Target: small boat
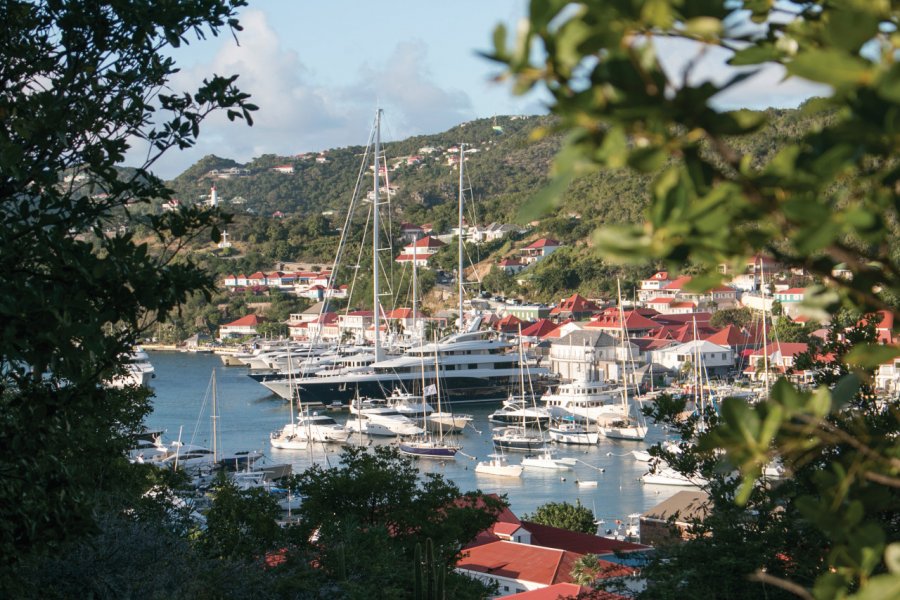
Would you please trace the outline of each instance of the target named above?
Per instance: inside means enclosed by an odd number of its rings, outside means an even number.
[[[528,468],[554,470],[572,470],[576,463],[576,459],[567,457],[556,457],[551,449],[544,447],[541,452],[535,455],[529,455],[523,458],[522,463],[523,467]]]
[[[459,450],[459,446],[448,442],[433,439],[427,433],[422,439],[409,441],[403,441],[399,443],[399,448],[402,453],[412,456],[424,458],[445,459],[453,459]]]
[[[492,435],[492,442],[495,448],[501,449],[507,451],[529,452],[543,449],[546,443],[544,436],[539,432],[528,430],[521,427],[505,427],[495,429]]]
[[[423,434],[424,430],[408,418],[400,414],[394,409],[384,406],[374,406],[369,408],[361,408],[351,407],[351,411],[355,413],[355,417],[348,420],[346,427],[349,431],[374,436],[392,437],[397,436],[414,436]]]
[[[598,487],[598,480],[576,480],[576,485],[580,487]]]
[[[510,397],[504,402],[502,407],[489,415],[488,419],[492,424],[504,425],[517,424],[532,427],[545,426],[549,424],[551,416],[549,411],[545,408],[533,406],[528,406],[523,397]]]
[[[598,443],[600,434],[599,430],[589,428],[589,426],[578,423],[573,416],[566,416],[561,421],[551,424],[548,430],[550,440],[562,444],[585,445],[595,445]]]
[[[505,455],[497,453],[488,455],[489,460],[479,462],[474,469],[476,474],[488,475],[506,477],[521,477],[523,470],[522,465],[513,464],[509,464]]]
[[[673,469],[663,462],[651,466],[651,470],[643,475],[641,479],[645,484],[660,485],[695,487],[700,487],[708,483],[706,479],[698,475],[690,478]]]

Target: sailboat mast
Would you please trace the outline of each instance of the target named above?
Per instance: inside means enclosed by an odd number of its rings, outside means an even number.
[[[412,280],[412,318],[413,334],[417,342],[422,343],[421,337],[419,334],[417,311],[418,302],[417,301],[417,239],[413,244],[413,257]]]
[[[464,243],[463,234],[463,221],[464,215],[463,211],[464,199],[464,144],[460,144],[459,155],[459,187],[458,210],[458,274],[459,328],[460,333],[464,329],[463,308],[463,302],[464,294],[463,283],[464,279],[463,262]]]
[[[623,408],[627,417],[627,399],[628,387],[626,367],[626,331],[623,306],[622,301],[620,280],[617,277],[617,297],[620,326],[620,330],[621,342],[620,351],[622,355],[622,381],[623,385],[622,396],[622,400]]]
[[[383,359],[380,337],[380,299],[379,276],[379,230],[380,226],[379,217],[380,171],[380,154],[381,150],[380,129],[381,109],[376,109],[375,125],[373,193],[373,279],[374,349],[375,363]]]
[[[764,274],[764,262],[762,256],[760,258],[760,271],[761,275],[760,282],[763,302],[762,303],[763,308],[762,315],[763,350],[764,377],[765,391],[765,398],[768,398],[770,386],[768,356],[769,352],[767,347],[768,343],[767,338],[766,307],[766,292]]]
[[[217,409],[217,400],[216,379],[215,370],[213,370],[212,375],[211,387],[212,399],[212,413],[211,417],[212,425],[212,441],[213,459],[214,463],[218,463],[217,444],[217,422],[218,418]]]

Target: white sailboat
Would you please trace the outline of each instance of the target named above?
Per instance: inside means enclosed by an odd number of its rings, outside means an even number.
[[[399,445],[400,451],[408,455],[424,458],[441,459],[454,459],[460,448],[458,444],[445,439],[443,430],[439,428],[437,437],[427,431],[428,414],[423,412],[423,423],[425,430],[418,439],[407,441],[401,441]],[[432,390],[436,398],[439,413],[441,409],[440,380],[440,368],[437,357],[435,352],[435,383],[427,388],[424,385],[424,364],[422,371],[423,399],[429,396]]]
[[[618,303],[622,344],[622,371],[621,375],[622,381],[621,395],[624,417],[620,420],[614,421],[610,424],[601,428],[602,432],[607,438],[637,441],[642,441],[646,436],[648,428],[641,412],[630,402],[628,392],[628,379],[626,353],[629,349],[627,334],[622,304],[620,283],[617,279]],[[633,411],[637,415],[631,415]]]
[[[519,425],[502,427],[494,430],[492,434],[492,442],[495,448],[510,451],[541,451],[545,450],[546,440],[540,427],[536,430],[530,429],[526,411],[521,411],[521,421]],[[519,381],[521,393],[521,404],[523,408],[526,403],[526,389],[524,375],[524,361],[521,338],[519,334],[519,348],[520,364]],[[532,389],[531,398],[533,408],[535,404],[533,390]]]
[[[270,433],[270,444],[273,448],[291,450],[303,450],[307,448],[309,443],[308,436],[301,434],[302,429],[297,427],[295,419],[294,400],[296,392],[292,383],[292,376],[289,374],[289,386],[290,390],[289,397],[290,423],[286,424],[280,431],[274,431]]]

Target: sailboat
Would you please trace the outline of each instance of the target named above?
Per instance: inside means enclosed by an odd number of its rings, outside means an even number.
[[[622,303],[620,283],[617,279],[617,290],[622,346],[621,350],[622,356],[622,386],[621,391],[623,418],[601,428],[604,435],[608,438],[625,440],[642,441],[646,436],[648,429],[640,410],[636,411],[636,416],[632,416],[630,412],[635,408],[629,400],[628,393],[628,378],[626,356],[626,352],[629,348],[627,338],[627,329],[625,325],[624,312]]]
[[[538,450],[543,451],[545,447],[546,441],[541,428],[536,431],[529,429],[525,411],[523,411],[521,425],[503,427],[494,429],[492,436],[492,442],[495,448],[504,450],[529,452]],[[520,328],[519,343],[519,359],[520,369],[519,373],[521,397],[521,403],[524,407],[526,400],[526,389],[524,377],[524,359],[521,341],[521,330]],[[533,391],[531,397],[533,406],[535,405]]]
[[[421,438],[407,441],[401,441],[399,445],[400,451],[408,455],[425,458],[446,459],[454,459],[460,448],[458,444],[450,442],[444,438],[444,432],[439,428],[438,437],[436,437],[428,431],[428,416],[427,411],[423,411],[423,419],[424,431]],[[440,371],[437,356],[437,348],[435,344],[435,383],[425,388],[424,383],[424,364],[422,369],[423,385],[423,399],[427,398],[433,392],[436,397],[438,412],[441,412]]]
[[[307,448],[308,444],[308,436],[301,436],[295,421],[294,401],[296,394],[293,384],[292,375],[289,374],[289,384],[290,392],[289,397],[291,422],[287,424],[279,431],[273,431],[270,435],[270,443],[273,448],[295,450],[302,450]]]
[[[169,454],[156,460],[154,464],[166,468],[171,467],[175,469],[182,468],[186,470],[214,469],[235,470],[246,469],[263,456],[259,451],[238,451],[225,455],[221,454],[218,447],[218,421],[217,386],[215,369],[213,369],[210,380],[211,400],[211,426],[212,448],[191,444],[182,444],[180,440],[172,443],[172,449]]]

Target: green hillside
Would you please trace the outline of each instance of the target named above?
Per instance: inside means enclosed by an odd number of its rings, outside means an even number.
[[[228,230],[240,258],[224,260],[209,256],[208,267],[217,272],[249,271],[291,261],[331,262],[362,161],[363,145],[292,157],[263,155],[246,164],[212,156],[206,157],[170,183],[183,200],[197,201],[205,196],[214,181],[224,208],[235,214],[235,222]],[[466,175],[475,203],[465,213],[479,224],[522,221],[520,209],[549,181],[552,160],[562,141],[554,131],[553,116],[478,119],[436,135],[425,135],[383,144],[391,183],[398,190],[392,197],[392,222],[431,223],[437,232],[447,232],[457,221],[458,169],[449,164],[450,148],[462,143],[475,152],[467,153]],[[552,213],[545,215],[522,242],[499,244],[472,253],[471,262],[494,261],[514,254],[524,243],[543,235],[560,240],[567,248],[527,271],[529,297],[539,300],[554,300],[574,290],[592,297],[611,295],[619,276],[627,290],[653,265],[638,270],[606,265],[590,248],[590,235],[599,225],[642,221],[650,178],[624,170],[606,170],[576,179]],[[768,110],[769,125],[754,135],[728,141],[738,153],[751,155],[757,165],[767,162],[785,139],[792,139],[827,119],[820,114],[809,116],[801,110]],[[496,291],[525,294],[513,281],[493,275],[486,282]],[[233,177],[219,178],[212,170],[241,169]],[[371,184],[371,171],[366,172],[361,185],[364,193]],[[292,165],[294,173],[275,172],[273,166]],[[362,236],[365,215],[361,216],[353,235]],[[361,263],[370,260],[364,248]],[[277,211],[284,218],[272,218]]]

